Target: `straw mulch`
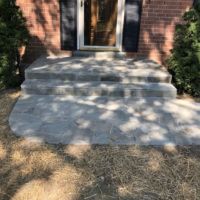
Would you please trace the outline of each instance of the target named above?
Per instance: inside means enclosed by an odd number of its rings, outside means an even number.
[[[170,147],[161,148],[132,146],[91,146],[55,145],[31,143],[25,139],[16,137],[10,130],[8,124],[8,116],[19,95],[19,91],[15,90],[10,90],[0,93],[0,200],[102,200],[100,199],[110,200],[117,199],[122,200],[156,200],[160,199],[167,200],[195,200],[200,199],[200,147],[180,147],[176,148]]]

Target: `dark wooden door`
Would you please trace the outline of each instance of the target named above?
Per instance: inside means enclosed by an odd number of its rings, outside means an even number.
[[[118,0],[85,0],[84,10],[85,14],[84,25],[84,31],[85,37],[84,42],[86,46],[115,46],[116,44],[116,29],[117,25],[118,5]]]

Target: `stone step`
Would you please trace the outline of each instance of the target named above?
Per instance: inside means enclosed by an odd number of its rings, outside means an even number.
[[[166,68],[152,60],[146,59],[125,59],[109,58],[103,59],[105,58],[100,58],[98,59],[89,57],[42,57],[40,58],[39,58],[29,66],[28,71],[55,71],[53,72],[59,71],[59,72],[67,70],[79,70],[85,72],[94,72],[98,71],[103,72],[130,72],[131,70],[138,69],[144,69],[142,70],[150,69],[154,70],[165,71],[166,73]]]
[[[26,80],[22,85],[22,90],[24,94],[52,95],[56,95],[79,96],[97,96],[120,97],[155,97],[172,98],[176,98],[177,93],[176,89],[173,85],[165,83],[140,83],[128,84],[108,82],[100,83],[102,82],[72,82],[56,80],[43,80],[33,79],[31,80]]]
[[[127,83],[142,82],[171,82],[171,76],[164,67],[153,61],[149,60],[119,59],[105,59],[83,58],[44,58],[42,57],[32,64],[26,71],[26,79],[56,79],[72,81],[107,81]]]
[[[100,58],[124,58],[126,57],[126,53],[124,52],[120,52],[106,51],[108,52],[100,51],[74,51],[72,55],[75,57],[85,57]]]
[[[56,79],[68,81],[80,81],[84,82],[95,81],[107,82],[108,81],[115,82],[128,83],[145,82],[156,83],[160,82],[167,83],[171,83],[172,76],[171,78],[171,76],[168,72],[159,70],[145,69],[133,69],[128,71],[128,70],[121,71],[113,70],[113,72],[109,72],[107,73],[100,71],[102,70],[96,71],[83,71],[71,70],[67,68],[59,71],[34,70],[27,70],[26,73],[26,79]]]

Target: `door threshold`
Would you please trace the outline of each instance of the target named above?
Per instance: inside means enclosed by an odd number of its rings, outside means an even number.
[[[83,50],[79,50],[77,51],[73,51],[73,56],[78,57],[86,57],[101,58],[120,58],[122,59],[126,57],[126,53],[125,52],[109,51],[99,51]]]
[[[95,51],[100,52],[104,51],[108,52],[112,51],[113,52],[120,52],[120,48],[119,48],[115,46],[111,47],[113,46],[108,47],[110,46],[86,46],[82,47],[78,50],[83,51]]]

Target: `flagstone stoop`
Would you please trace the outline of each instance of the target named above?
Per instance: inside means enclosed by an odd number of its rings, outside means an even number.
[[[98,53],[98,56],[87,57],[55,58],[41,58],[35,61],[25,72],[26,79],[22,86],[22,94],[13,109],[8,120],[12,131],[17,135],[32,141],[45,142],[56,144],[74,144],[79,145],[86,144],[93,145],[91,144],[134,145],[183,145],[200,144],[200,104],[192,102],[176,99],[176,89],[171,83],[171,76],[163,67],[152,61],[143,59],[137,60],[121,58],[117,58],[113,59],[110,55],[105,59],[105,54]]]
[[[26,81],[21,85],[23,94],[54,95],[79,96],[92,96],[123,97],[149,97],[172,98],[176,98],[177,90],[171,83],[171,75],[162,67],[156,63],[150,60],[137,60],[121,58],[110,58],[110,54],[106,59],[104,53],[102,58],[86,57],[58,58],[40,58],[29,67],[26,71]]]

